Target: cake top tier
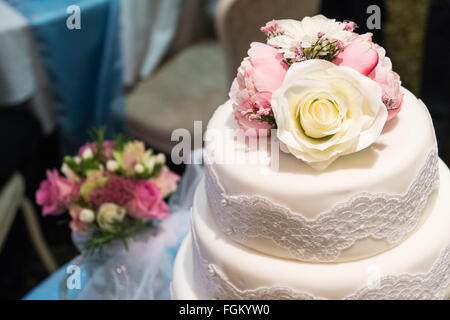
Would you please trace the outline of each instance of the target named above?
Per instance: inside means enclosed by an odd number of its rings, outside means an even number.
[[[430,153],[435,152],[436,143],[432,121],[424,104],[405,88],[404,109],[397,117],[387,123],[382,133],[371,146],[359,152],[341,157],[322,171],[318,171],[289,154],[281,152],[274,154],[276,159],[270,154],[271,147],[263,148],[241,141],[232,134],[240,130],[233,118],[232,105],[230,101],[219,107],[209,122],[206,134],[206,161],[226,193],[230,195],[258,195],[302,215],[308,219],[315,219],[322,213],[327,212],[339,204],[344,203],[359,193],[375,194],[380,193],[399,195],[406,193],[426,163]],[[272,164],[273,160],[278,160],[278,169],[273,169]],[[259,137],[258,141],[265,141]],[[270,138],[266,139],[270,145]]]
[[[246,135],[263,136],[274,134],[280,139],[283,151],[291,154],[317,170],[323,170],[339,157],[359,151],[373,144],[379,136],[386,122],[394,118],[403,105],[403,93],[399,76],[392,69],[392,65],[383,48],[372,42],[372,35],[368,33],[360,35],[354,32],[356,25],[351,22],[339,22],[320,15],[312,17],[305,17],[302,21],[290,20],[271,21],[260,29],[267,35],[267,43],[252,42],[247,57],[243,60],[231,87],[230,94],[235,120]]]

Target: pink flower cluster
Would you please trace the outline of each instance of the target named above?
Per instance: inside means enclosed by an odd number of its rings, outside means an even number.
[[[88,209],[94,214],[104,203],[112,203],[125,209],[128,215],[132,218],[143,220],[154,219],[163,219],[169,215],[169,209],[163,198],[175,191],[180,177],[171,171],[164,165],[159,171],[155,177],[149,179],[126,176],[105,170],[105,164],[101,163],[98,170],[93,171],[83,176],[79,176],[65,164],[62,170],[68,178],[60,176],[56,169],[47,171],[47,179],[41,182],[40,186],[36,193],[36,201],[42,208],[43,215],[59,215],[68,211],[72,219],[69,225],[71,229],[80,234],[86,234],[94,221],[87,224],[86,220],[82,221],[81,214],[83,209]],[[144,157],[145,149],[143,144],[141,149],[137,142],[130,142],[122,152],[125,161],[130,160],[136,148]],[[104,161],[113,160],[114,141],[104,141],[102,153],[106,159]],[[88,147],[94,152],[97,152],[95,143],[89,143],[80,148],[78,154],[82,155]]]
[[[269,130],[275,126],[271,104],[272,93],[280,87],[289,68],[281,53],[280,48],[257,42],[252,42],[247,57],[243,59],[230,89],[229,96],[233,106],[234,116],[240,128],[250,134],[265,135],[269,134]],[[345,41],[337,40],[333,42],[339,52],[332,62],[340,66],[346,66],[354,69],[378,83],[382,91],[382,101],[388,110],[388,120],[392,119],[401,109],[403,97],[400,78],[392,69],[392,64],[390,60],[385,54],[385,49],[372,42],[371,34],[356,35]],[[269,37],[276,36],[284,32],[275,19],[259,29]],[[295,63],[301,63],[310,57],[305,55],[302,43],[298,42],[295,46],[291,48]],[[347,21],[342,23],[345,31],[353,32],[356,27],[355,22]],[[325,35],[322,31],[315,35],[319,41]]]
[[[102,153],[104,157],[110,158],[112,155],[112,151],[114,150],[115,142],[110,140],[105,140],[103,144]],[[84,151],[89,148],[95,153],[97,150],[96,143],[85,143],[79,150],[77,155],[82,156]]]
[[[279,27],[278,22],[275,20],[273,20],[269,22],[264,26],[260,28],[260,31],[264,33],[269,36],[271,34],[278,34],[283,33],[283,29]]]
[[[65,208],[72,200],[72,196],[77,189],[74,184],[73,184],[66,179],[61,177],[56,169],[51,170],[47,170],[47,179],[41,182],[40,187],[36,193],[36,202],[42,206],[42,211],[43,215],[55,215],[62,214]]]
[[[270,102],[272,94],[276,89],[280,87],[287,71],[287,66],[282,62],[283,56],[276,49],[268,45],[257,42],[253,42],[248,52],[248,57],[243,60],[238,70],[237,76],[233,82],[229,95],[233,103],[234,115],[236,120],[241,128],[250,133],[254,133],[261,132],[267,135],[274,125],[264,120],[273,115]]]
[[[89,202],[92,208],[97,209],[104,203],[114,203],[120,206],[128,209],[129,215],[135,218],[143,220],[150,219],[164,219],[169,213],[167,205],[163,199],[163,194],[155,182],[147,180],[128,179],[117,175],[110,175],[105,186],[94,189],[90,195]],[[174,175],[178,180],[178,175]]]

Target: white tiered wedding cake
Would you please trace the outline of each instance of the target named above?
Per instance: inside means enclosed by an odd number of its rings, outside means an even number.
[[[205,179],[197,188],[192,211],[192,232],[183,242],[175,262],[172,295],[174,299],[440,299],[450,297],[450,171],[438,157],[433,125],[426,106],[406,89],[400,87],[400,82],[382,48],[371,42],[370,35],[356,35],[352,22],[342,23],[317,16],[300,21],[288,20],[272,21],[261,29],[268,35],[267,45],[253,43],[248,58],[244,59],[230,93],[230,100],[218,108],[208,124],[204,154],[205,162]],[[251,144],[252,139],[241,140],[231,133],[239,131],[249,137],[257,137],[258,144]],[[282,153],[272,146],[278,141],[266,137],[273,128],[271,138],[278,137]],[[269,139],[272,147],[260,147]],[[271,58],[282,64],[271,65]]]

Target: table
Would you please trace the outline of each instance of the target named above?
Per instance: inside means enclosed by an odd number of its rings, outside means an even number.
[[[182,0],[39,0],[0,0],[0,89],[2,93],[0,100],[0,106],[14,106],[32,97],[33,110],[46,133],[52,132],[57,125],[61,131],[62,141],[61,145],[63,154],[72,153],[89,138],[88,131],[94,128],[107,125],[107,135],[124,130],[124,84],[131,84],[140,77],[148,76],[158,64],[167,50],[176,30]],[[73,13],[68,8],[74,5],[80,8],[80,29],[69,29],[66,24],[68,17]]]

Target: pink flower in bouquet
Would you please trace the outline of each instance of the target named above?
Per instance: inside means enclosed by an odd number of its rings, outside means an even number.
[[[80,214],[82,210],[81,206],[75,205],[70,205],[69,208],[69,213],[72,218],[71,222],[69,223],[69,227],[75,232],[80,235],[86,235],[89,229],[89,225],[86,223],[81,221],[80,218]]]
[[[36,194],[36,202],[43,207],[43,215],[54,215],[63,213],[64,209],[63,206],[67,204],[72,197],[74,189],[74,185],[67,180],[61,177],[56,169],[51,170],[47,170],[47,179],[41,182],[40,186]]]
[[[395,117],[400,110],[402,105],[403,99],[403,93],[401,89],[401,84],[400,77],[397,73],[392,70],[392,64],[390,59],[386,55],[385,49],[378,45],[374,43],[374,48],[378,53],[379,57],[379,61],[377,65],[368,76],[370,78],[377,82],[381,86],[383,103],[385,104],[388,110],[388,121]]]
[[[271,97],[273,92],[280,87],[287,72],[287,67],[283,62],[283,56],[274,48],[268,45],[257,42],[253,42],[248,52],[249,56],[243,60],[240,66],[236,77],[233,82],[229,95],[233,105],[235,119],[243,130],[252,129],[264,129],[267,135],[274,124],[267,119],[273,118],[273,114],[270,103]]]
[[[112,150],[113,152],[115,146],[115,142],[111,140],[105,140],[103,143],[102,154],[107,158],[111,158],[112,156]],[[94,153],[98,151],[97,150],[96,143],[87,143],[81,147],[80,148],[78,152],[78,156],[82,156],[84,152],[87,148],[90,148]]]
[[[89,201],[90,205],[94,208],[99,208],[102,204],[107,203],[114,203],[124,208],[131,200],[133,200],[136,187],[136,183],[135,180],[127,179],[117,175],[111,174],[105,186],[96,188],[90,193],[89,197]]]
[[[364,75],[368,76],[377,65],[379,60],[378,52],[375,50],[374,45],[371,39],[371,34],[364,34],[355,37],[349,41],[347,45],[343,48],[345,49],[339,53],[334,61],[333,61],[336,65],[345,66],[352,68]]]
[[[146,152],[144,143],[140,141],[134,141],[126,144],[123,151],[125,171],[127,175],[132,175],[134,172],[135,165],[141,162],[144,157],[145,153]]]
[[[152,180],[157,186],[160,190],[162,194],[163,198],[165,198],[166,197],[177,189],[177,183],[180,179],[180,176],[173,172],[169,170],[167,166],[164,166],[156,178]]]
[[[129,215],[135,218],[144,220],[147,219],[162,219],[166,218],[169,214],[169,210],[167,205],[163,200],[161,192],[155,183],[148,181],[140,181],[137,185],[135,191],[134,199],[128,204]]]

